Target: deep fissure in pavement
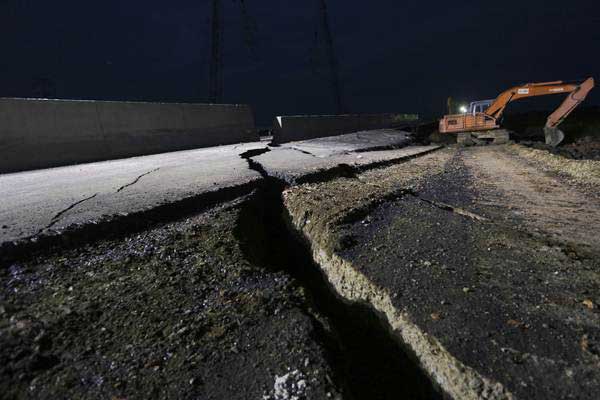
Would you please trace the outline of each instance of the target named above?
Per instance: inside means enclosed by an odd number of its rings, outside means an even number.
[[[235,232],[247,257],[257,263],[276,269],[283,270],[293,276],[306,290],[311,303],[307,312],[313,315],[322,337],[318,338],[328,350],[328,354],[336,375],[334,379],[350,398],[389,399],[394,398],[429,399],[442,397],[420,367],[414,356],[401,344],[385,319],[368,304],[352,303],[342,299],[328,282],[318,265],[314,263],[307,245],[293,229],[287,219],[287,213],[281,195],[284,185],[276,179],[266,178],[262,188],[256,191],[244,205]]]
[[[245,256],[262,265],[283,271],[296,278],[308,294],[310,301],[305,307],[308,315],[312,316],[316,328],[315,339],[324,345],[334,371],[333,379],[345,392],[348,398],[371,398],[375,399],[400,398],[421,398],[426,399],[440,397],[409,351],[403,348],[384,317],[376,312],[370,304],[351,303],[342,299],[329,284],[318,266],[314,264],[307,245],[298,235],[286,219],[288,215],[281,197],[284,184],[280,181],[269,177],[259,164],[250,158],[269,150],[259,149],[240,156],[248,160],[250,167],[260,172],[264,179],[258,185],[254,183],[201,196],[195,196],[150,210],[132,214],[83,229],[69,231],[12,249],[4,261],[17,257],[28,258],[31,251],[47,253],[91,243],[106,237],[120,237],[128,233],[137,232],[199,212],[227,198],[237,198],[254,189],[250,199],[243,202],[241,213],[235,233],[242,244]]]

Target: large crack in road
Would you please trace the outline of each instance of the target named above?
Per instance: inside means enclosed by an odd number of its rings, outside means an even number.
[[[322,330],[337,381],[348,391],[350,398],[394,399],[398,398],[415,399],[433,399],[442,397],[442,391],[423,371],[413,351],[396,335],[386,319],[368,302],[351,302],[329,282],[323,266],[316,265],[311,253],[311,246],[292,224],[290,215],[284,204],[282,194],[289,184],[276,177],[270,176],[265,168],[253,158],[270,150],[262,149],[242,153],[241,157],[247,160],[250,168],[261,174],[264,179],[259,190],[255,192],[253,201],[246,204],[236,232],[242,243],[248,256],[268,265],[281,267],[300,282],[309,294],[310,303],[322,316],[328,329]],[[343,177],[354,178],[361,169],[342,164],[335,167],[312,173],[301,182],[321,182]],[[398,164],[416,156],[395,160]]]
[[[298,241],[286,221],[281,194],[286,186],[262,172],[264,179],[255,185],[214,194],[214,198],[196,197],[150,210],[24,244],[2,253],[2,281],[6,288],[0,299],[0,335],[5,363],[0,370],[3,392],[15,395],[27,392],[39,397],[87,395],[93,397],[189,396],[206,394],[220,398],[246,398],[249,393],[266,398],[280,399],[281,392],[308,398],[340,397],[347,398],[436,398],[438,393],[368,305],[344,303],[327,285],[304,244]],[[251,158],[266,151],[262,149],[240,155],[256,168]],[[230,374],[237,364],[247,384]],[[255,325],[266,337],[248,336]],[[246,388],[246,394],[237,391],[234,381]],[[234,205],[227,205],[228,198],[239,198]],[[231,304],[240,304],[241,310],[229,309]],[[226,222],[229,215],[236,215],[234,223]],[[266,295],[264,285],[274,285]],[[198,351],[199,341],[206,349]],[[196,353],[203,357],[193,362]],[[248,349],[255,345],[257,353]]]
[[[381,165],[340,165],[311,173],[292,185],[274,176],[256,159],[270,150],[264,147],[239,154],[262,179],[246,185],[188,199],[18,247],[2,253],[2,280],[5,290],[0,298],[0,339],[7,363],[0,368],[5,393],[45,396],[138,397],[191,397],[283,399],[282,393],[300,398],[481,398],[544,397],[548,390],[539,386],[544,373],[561,384],[556,393],[577,390],[583,397],[594,391],[598,330],[587,310],[568,309],[580,321],[574,330],[564,320],[566,296],[591,296],[599,283],[594,259],[570,253],[509,224],[478,198],[501,195],[487,188],[481,193],[469,183],[478,179],[463,161],[465,153],[454,150],[430,151]],[[592,376],[575,390],[569,386],[560,363],[573,376]],[[526,288],[515,294],[513,284]],[[564,356],[560,361],[552,359],[554,353]]]
[[[264,208],[255,208],[249,215],[262,215],[263,221],[248,224],[253,227],[266,227],[267,235],[250,234],[249,237],[263,237],[247,248],[254,249],[265,243],[270,243],[266,256],[286,260],[276,264],[288,266],[287,270],[310,290],[312,300],[318,310],[326,315],[335,333],[338,349],[332,351],[345,361],[336,367],[343,369],[344,384],[351,384],[351,393],[358,398],[396,398],[400,394],[409,398],[435,398],[448,394],[455,398],[510,398],[511,394],[498,383],[489,380],[456,359],[405,316],[397,311],[387,293],[381,290],[342,259],[325,251],[319,242],[304,234],[303,229],[308,222],[305,217],[300,226],[294,221],[294,214],[287,209],[282,197],[287,185],[282,180],[268,175],[267,171],[248,154],[244,154],[250,167],[260,173],[265,179],[259,204]],[[444,204],[422,199],[412,189],[400,188],[384,194],[362,206],[345,213],[338,223],[343,224],[364,218],[381,205],[409,195],[440,208],[473,218],[476,214]],[[344,178],[366,183],[357,178],[359,169],[343,166],[313,173],[301,183],[318,183]],[[400,160],[397,165],[409,160]]]
[[[322,318],[322,333],[337,381],[346,389],[349,398],[396,399],[430,399],[441,398],[441,392],[422,371],[413,353],[391,332],[390,327],[370,304],[362,302],[349,302],[332,287],[323,271],[323,267],[315,264],[308,246],[289,221],[289,215],[283,204],[282,195],[285,186],[281,181],[271,178],[264,181],[263,187],[253,195],[253,200],[245,204],[236,232],[248,257],[256,259],[263,264],[282,269],[301,283],[308,295],[310,307],[315,309]]]

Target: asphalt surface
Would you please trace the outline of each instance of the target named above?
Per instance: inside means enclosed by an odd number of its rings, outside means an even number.
[[[247,162],[239,157],[241,152],[265,146],[259,142],[139,157],[17,173],[0,175],[0,222],[0,243],[17,240],[64,229],[71,225],[87,223],[115,215],[136,212],[188,197],[229,187],[243,185],[260,179],[260,175],[247,167]]]
[[[558,175],[543,172],[503,146],[464,149],[450,148],[402,164],[324,183],[300,185],[285,192],[285,202],[295,227],[303,232],[313,248],[313,253],[337,291],[348,299],[370,303],[382,312],[414,351],[425,369],[441,387],[456,398],[596,398],[600,390],[600,319],[598,311],[600,284],[598,241],[600,207],[596,197]]]
[[[375,160],[392,159],[405,156],[394,152],[364,152],[369,149],[384,149],[409,145],[408,134],[400,131],[370,131],[330,138],[325,138],[286,144],[285,146],[269,148],[267,143],[259,142],[161,154],[110,161],[77,165],[18,173],[0,175],[0,245],[6,242],[26,240],[59,233],[69,227],[97,223],[110,218],[138,212],[185,199],[230,188],[246,186],[250,188],[261,179],[260,173],[250,168],[242,154],[259,150],[269,151],[267,164],[294,176],[304,175],[312,171],[333,167],[340,163],[370,163]],[[417,148],[409,152],[419,152],[424,150]],[[312,151],[315,156],[307,154]]]
[[[368,131],[338,136],[289,143],[272,149],[273,150],[251,158],[267,176],[276,178],[290,184],[296,184],[304,181],[318,179],[323,172],[338,169],[337,173],[352,173],[366,167],[370,168],[392,163],[438,149],[436,145],[421,146],[411,144],[410,135],[401,131],[384,130],[380,131]]]

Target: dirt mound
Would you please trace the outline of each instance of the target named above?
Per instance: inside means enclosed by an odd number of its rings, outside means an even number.
[[[595,138],[587,136],[572,143],[557,147],[552,147],[540,142],[528,141],[523,141],[519,143],[522,145],[539,150],[544,150],[556,155],[558,155],[569,159],[580,160],[600,160],[600,138]]]

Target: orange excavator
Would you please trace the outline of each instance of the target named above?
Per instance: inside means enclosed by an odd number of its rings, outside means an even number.
[[[440,133],[446,133],[457,134],[457,142],[465,144],[476,143],[485,139],[492,139],[494,143],[506,143],[509,139],[509,131],[500,128],[499,121],[508,103],[523,98],[557,94],[569,94],[563,102],[548,118],[544,129],[546,144],[556,147],[564,138],[564,134],[557,126],[583,101],[594,86],[594,79],[590,77],[582,82],[567,82],[559,81],[539,83],[530,83],[514,87],[502,93],[494,100],[488,100],[472,102],[468,109],[464,108],[462,114],[445,115],[440,121],[439,126]]]

